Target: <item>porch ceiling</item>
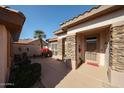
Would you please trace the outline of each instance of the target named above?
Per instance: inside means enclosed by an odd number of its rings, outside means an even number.
[[[110,29],[110,25],[106,26],[105,26],[92,29],[83,31],[78,32],[75,34],[85,34],[86,35],[96,33],[100,33],[100,31],[104,31],[105,29],[105,31]]]

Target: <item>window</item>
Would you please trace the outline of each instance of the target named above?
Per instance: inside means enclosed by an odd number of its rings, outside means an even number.
[[[97,45],[97,38],[95,37],[89,37],[91,38],[87,38],[86,41],[86,46],[87,46],[86,50],[89,51],[93,51],[91,52],[96,51]]]
[[[54,48],[57,49],[57,44],[54,44]]]
[[[97,52],[96,54],[97,46],[97,37],[90,37],[86,38],[86,51],[85,56],[87,60],[91,60],[96,61]]]
[[[53,50],[53,55],[57,55],[57,43],[52,43],[54,44],[51,44],[52,52]]]

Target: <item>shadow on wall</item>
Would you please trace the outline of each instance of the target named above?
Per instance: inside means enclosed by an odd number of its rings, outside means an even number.
[[[55,59],[51,58],[43,58],[41,63],[42,65],[42,77],[41,77],[43,85],[47,88],[53,88],[57,86],[57,83],[58,85],[61,81],[62,80],[63,80],[66,75],[71,71],[71,68],[67,66],[69,66],[69,64],[67,64],[64,62],[59,60],[59,61]]]

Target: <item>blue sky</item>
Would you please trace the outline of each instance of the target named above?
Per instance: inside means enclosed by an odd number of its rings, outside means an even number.
[[[25,5],[27,6],[21,5],[16,5],[14,6],[8,6],[10,7],[17,10],[21,11],[26,16],[26,20],[23,27],[20,37],[22,39],[33,38],[33,35],[35,30],[39,30],[39,29],[44,31],[47,36],[46,39],[49,38],[50,38],[54,37],[53,32],[54,31],[60,28],[60,23],[61,23],[74,17],[92,8],[93,7],[95,6],[91,5],[71,5],[65,6],[67,5],[60,6],[55,5],[51,6],[43,5]]]

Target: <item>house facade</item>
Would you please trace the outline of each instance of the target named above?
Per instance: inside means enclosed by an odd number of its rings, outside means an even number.
[[[25,54],[26,52],[28,56],[31,57],[35,55],[37,55],[35,56],[41,55],[41,50],[40,52],[41,46],[40,41],[37,39],[23,39],[21,40],[21,39],[16,42],[13,42],[13,49],[14,47],[13,54],[15,55],[19,55],[25,52]],[[43,40],[43,46],[44,48],[48,46],[47,42]]]
[[[0,6],[0,46],[1,44],[0,53],[0,87],[4,87],[5,86],[5,82],[7,82],[9,75],[10,69],[12,62],[13,58],[12,53],[13,48],[12,46],[12,42],[17,41],[19,37],[21,30],[25,20],[25,16],[20,12],[9,8],[4,6]]]
[[[76,69],[77,68],[81,65],[89,65],[96,68],[100,71],[100,68],[104,68],[106,69],[106,73],[108,77],[108,83],[115,86],[120,87],[124,87],[124,6],[110,5],[104,5],[102,6],[97,6],[86,12],[65,22],[60,25],[60,30],[55,31],[54,33],[57,37],[57,41],[56,39],[58,53],[57,56],[60,59],[64,59],[66,56],[66,59],[70,59],[71,63],[72,69]]]

